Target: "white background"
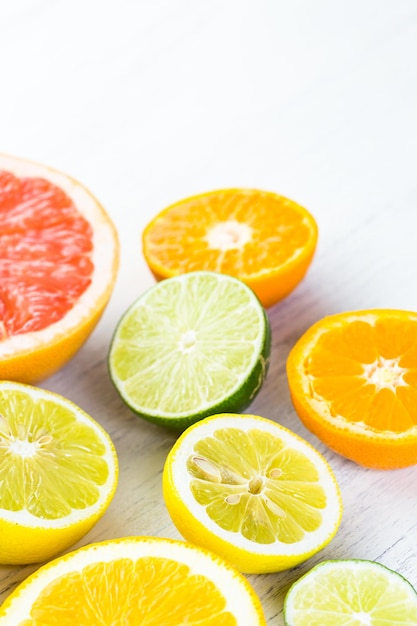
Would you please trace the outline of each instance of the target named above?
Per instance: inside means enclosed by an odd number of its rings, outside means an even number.
[[[71,363],[42,385],[71,398],[105,426],[114,439],[119,455],[121,472],[118,493],[107,514],[81,543],[134,533],[178,537],[164,509],[160,487],[161,468],[175,435],[136,419],[121,402],[108,378],[106,362],[109,342],[115,326],[127,306],[154,282],[142,256],[140,236],[144,226],[164,206],[191,194],[222,187],[258,187],[286,195],[309,209],[319,223],[320,237],[317,253],[307,277],[291,296],[269,311],[273,333],[273,355],[268,379],[250,411],[281,422],[311,441],[330,461],[339,479],[346,508],[340,531],[329,547],[301,567],[284,573],[249,577],[262,599],[269,626],[282,624],[282,600],[288,585],[316,562],[325,558],[370,558],[396,569],[417,586],[417,517],[416,468],[387,472],[368,471],[331,453],[301,426],[290,403],[284,368],[289,349],[306,328],[326,314],[347,310],[379,307],[417,309],[417,3],[413,0],[212,0],[0,0],[0,151],[42,162],[78,178],[100,199],[120,232],[121,264],[114,295],[95,333]],[[1,597],[34,568],[0,568]]]

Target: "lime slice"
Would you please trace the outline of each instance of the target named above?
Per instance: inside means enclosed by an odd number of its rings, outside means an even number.
[[[116,453],[110,438],[100,425],[74,404],[57,394],[38,388],[11,382],[0,382],[0,564],[30,563],[42,561],[52,557],[76,542],[94,525],[107,509],[116,489],[118,470]]]
[[[313,568],[292,585],[286,596],[284,607],[284,618],[286,626],[415,626],[417,622],[417,593],[408,581],[398,573],[376,562],[352,559],[352,560],[333,560],[323,562]]]
[[[294,433],[272,421],[255,415],[220,414],[206,418],[191,426],[179,437],[167,457],[163,474],[163,494],[167,509],[175,525],[184,538],[192,543],[210,548],[245,573],[263,573],[288,569],[307,559],[328,544],[337,531],[341,520],[342,504],[339,489],[331,468],[322,456],[309,444]]]
[[[181,430],[204,417],[222,411],[239,412],[247,407],[260,389],[267,371],[270,348],[270,327],[265,311],[250,288],[237,279],[214,272],[193,272],[162,281],[154,286],[138,299],[123,316],[117,328],[110,348],[109,361],[110,375],[122,398],[133,411],[148,420]]]

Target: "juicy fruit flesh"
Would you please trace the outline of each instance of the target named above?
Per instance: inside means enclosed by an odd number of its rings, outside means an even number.
[[[0,509],[12,512],[25,511],[36,518],[53,520],[66,517],[75,509],[84,509],[96,503],[100,494],[100,488],[108,479],[108,466],[104,456],[106,451],[104,445],[91,427],[76,420],[71,410],[48,399],[33,399],[26,393],[13,390],[2,390],[0,397],[0,483],[2,487],[0,494]]]
[[[63,318],[89,286],[93,272],[91,257],[92,247],[92,227],[81,215],[70,198],[61,189],[45,179],[28,177],[20,179],[8,171],[0,171],[0,213],[1,217],[0,242],[0,341],[14,335],[38,331]]]
[[[322,523],[322,511],[326,506],[326,496],[313,463],[301,452],[288,446],[283,440],[257,429],[246,431],[233,428],[218,429],[213,435],[196,442],[193,453],[187,461],[187,469],[191,478],[190,487],[196,501],[204,507],[210,518],[224,530],[242,534],[245,538],[256,543],[266,544],[278,541],[289,544],[301,541],[306,533],[317,530]]]
[[[77,623],[90,624],[122,624],[126,626],[162,626],[176,626],[180,624],[216,626],[237,626],[236,618],[226,609],[226,601],[217,587],[207,578],[201,574],[193,575],[188,566],[166,558],[144,557],[136,560],[124,558],[108,562],[100,562],[85,566],[82,570],[61,576],[45,587],[33,605],[30,619],[23,620],[18,626],[34,626],[38,624],[45,626],[72,626]]]
[[[241,385],[258,358],[265,322],[260,305],[255,307],[253,295],[244,287],[230,286],[230,280],[203,273],[190,277],[186,280],[172,280],[162,283],[128,312],[120,328],[111,357],[112,368],[125,392],[136,405],[156,414],[185,414],[213,404]]]
[[[343,623],[347,626],[384,626],[391,624],[408,626],[417,623],[417,598],[408,582],[394,572],[387,570],[378,564],[372,563],[368,566],[360,561],[349,566],[337,561],[334,567],[319,566],[314,569],[314,577],[309,572],[305,577],[305,585],[302,581],[298,589],[295,582],[294,593],[291,598],[291,618],[289,624],[299,626],[339,626]]]
[[[237,190],[233,193],[221,191],[195,197],[173,206],[154,221],[151,228],[146,234],[146,248],[149,259],[170,270],[173,274],[204,269],[246,278],[262,274],[287,262],[298,255],[312,236],[312,227],[296,204],[285,198],[270,193],[253,190]]]
[[[394,434],[399,434],[417,428],[417,321],[392,318],[387,318],[372,322],[356,321],[322,334],[318,341],[304,363],[304,373],[309,382],[311,397],[319,402],[328,404],[330,408],[330,416],[334,418],[341,417],[361,428],[377,431],[388,431]]]

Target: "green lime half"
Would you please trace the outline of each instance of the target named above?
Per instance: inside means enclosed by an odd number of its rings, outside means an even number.
[[[313,568],[292,585],[287,594],[284,605],[284,618],[286,626],[392,626],[417,626],[417,593],[410,583],[398,573],[376,562],[351,559],[353,560],[332,560],[323,562]]]
[[[250,404],[261,387],[267,371],[271,340],[269,321],[264,309],[251,289],[239,280],[219,273],[202,271],[188,273],[159,282],[139,298],[123,316],[115,332],[109,354],[109,368],[111,379],[125,402],[137,414],[150,421],[181,430],[208,415],[224,412],[240,413]]]

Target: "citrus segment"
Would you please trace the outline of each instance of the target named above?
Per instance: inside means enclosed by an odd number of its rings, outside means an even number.
[[[107,433],[90,417],[72,403],[57,394],[18,383],[0,382],[0,563],[29,563],[42,561],[55,555],[78,541],[96,522],[108,507],[116,488],[118,468],[115,450]]]
[[[192,626],[266,626],[260,602],[248,581],[228,564],[209,552],[178,541],[148,537],[129,537],[90,545],[49,563],[25,580],[6,600],[0,609],[0,625],[13,624],[17,626],[72,626],[76,624],[122,624],[126,626],[177,626],[181,624]]]
[[[96,325],[111,295],[116,276],[118,261],[118,241],[114,226],[98,202],[81,184],[50,168],[12,157],[0,155],[0,379],[10,379],[33,383],[41,380],[58,370],[75,354]]]
[[[109,365],[111,378],[125,402],[142,417],[180,430],[207,415],[223,410],[237,411],[247,407],[261,387],[267,371],[270,348],[270,331],[269,322],[264,310],[251,290],[240,281],[228,276],[211,272],[193,272],[159,282],[138,299],[123,316],[116,330],[110,350]]]
[[[185,538],[194,543],[208,547],[237,566],[240,570],[249,573],[273,572],[289,568],[305,560],[325,546],[335,534],[340,523],[342,506],[338,486],[332,471],[323,457],[306,442],[290,431],[270,420],[252,415],[219,414],[205,419],[188,428],[179,438],[168,455],[163,472],[163,492],[166,505],[174,524]]]
[[[157,279],[171,277],[185,272],[202,270],[215,271],[231,275],[241,279],[253,289],[265,307],[269,307],[290,293],[303,278],[311,262],[317,242],[317,225],[310,213],[293,201],[274,193],[251,189],[226,189],[201,194],[179,201],[159,213],[145,228],[142,238],[144,258]]]
[[[327,317],[314,324],[299,340],[290,353],[287,364],[288,381],[294,406],[303,423],[334,451],[365,466],[385,469],[408,466],[417,463],[417,350],[417,314],[411,312],[379,309],[344,313]]]
[[[389,625],[410,626],[417,624],[417,593],[408,581],[396,572],[375,561],[353,560],[324,561],[313,568],[292,585],[287,594],[284,605],[284,618],[286,626],[371,626],[385,626]]]

